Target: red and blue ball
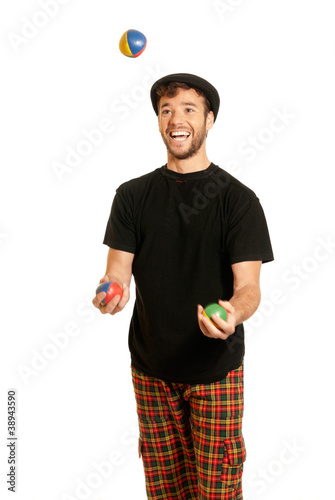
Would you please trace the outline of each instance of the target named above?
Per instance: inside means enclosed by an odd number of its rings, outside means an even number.
[[[104,298],[100,304],[105,305],[117,295],[119,295],[121,300],[123,293],[121,287],[115,282],[111,281],[109,282],[101,283],[96,290],[96,294],[100,293],[101,292],[105,292],[106,294],[105,298]]]

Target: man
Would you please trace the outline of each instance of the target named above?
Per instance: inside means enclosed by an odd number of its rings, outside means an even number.
[[[104,314],[114,314],[122,311],[129,299],[129,285],[133,274],[136,282],[136,299],[129,332],[132,372],[140,428],[139,451],[143,459],[148,499],[242,499],[241,479],[246,452],[242,434],[244,337],[243,324],[256,310],[260,301],[259,282],[261,263],[274,260],[265,217],[258,199],[253,192],[226,172],[209,161],[206,151],[206,138],[217,116],[220,102],[217,90],[206,80],[191,74],[175,74],[161,78],[151,88],[151,100],[158,118],[159,130],[167,149],[167,164],[146,175],[122,184],[117,190],[103,242],[109,246],[106,274],[101,281],[117,281],[123,288],[123,298],[117,296],[104,307],[101,302],[105,296],[103,291],[93,299],[93,304]],[[217,327],[201,313],[209,302],[218,302],[228,311],[227,321],[213,316]]]

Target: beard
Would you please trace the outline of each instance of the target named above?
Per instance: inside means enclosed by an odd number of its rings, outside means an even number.
[[[203,127],[199,132],[193,136],[192,140],[187,149],[182,152],[174,151],[174,148],[170,146],[168,141],[165,136],[166,135],[161,134],[164,143],[167,149],[168,153],[177,159],[184,160],[192,157],[196,154],[203,144],[207,136],[206,124],[205,123]]]

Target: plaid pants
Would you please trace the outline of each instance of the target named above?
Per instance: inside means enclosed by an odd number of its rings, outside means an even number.
[[[132,374],[140,429],[139,454],[143,461],[148,500],[242,500],[242,472],[246,454],[242,431],[243,399],[243,365],[236,370],[230,372],[224,380],[209,384],[185,384],[167,383],[159,379],[148,376],[132,368]]]

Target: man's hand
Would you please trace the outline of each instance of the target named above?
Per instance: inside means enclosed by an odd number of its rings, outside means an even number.
[[[107,260],[107,265],[105,275],[100,281],[100,284],[109,281],[115,281],[120,285],[123,291],[122,299],[117,295],[109,302],[105,305],[102,305],[101,302],[107,294],[105,292],[101,292],[95,296],[92,302],[95,307],[99,309],[102,314],[109,314],[113,315],[123,310],[123,309],[129,300],[129,289],[131,281],[132,271],[132,265],[134,258],[134,254],[127,252],[109,248]]]
[[[105,292],[101,292],[96,295],[92,301],[93,305],[100,310],[101,314],[109,314],[113,315],[123,310],[123,309],[129,300],[129,287],[124,283],[122,288],[123,294],[121,301],[119,295],[117,295],[109,302],[105,305],[101,304],[102,300],[105,298],[106,294]],[[109,276],[105,275],[100,281],[99,284],[106,282],[114,280]]]
[[[227,301],[219,300],[218,304],[226,309],[227,313],[227,321],[222,320],[219,316],[213,315],[211,319],[217,324],[218,328],[214,325],[202,314],[204,308],[200,305],[198,305],[198,320],[199,326],[203,334],[208,337],[216,339],[220,339],[225,340],[231,335],[235,332],[236,324],[235,308]]]

